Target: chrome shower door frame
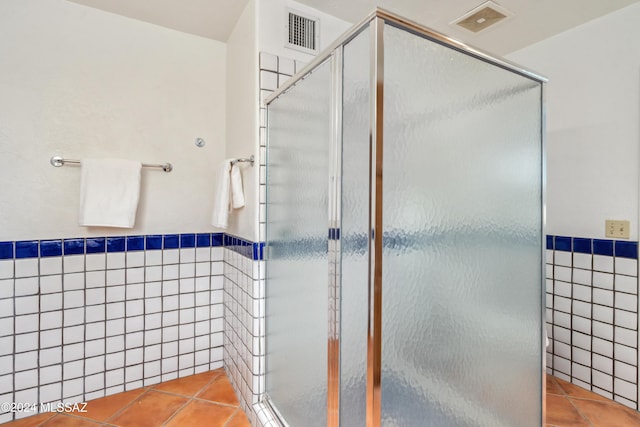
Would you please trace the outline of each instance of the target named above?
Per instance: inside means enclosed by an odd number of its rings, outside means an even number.
[[[541,142],[542,164],[541,235],[545,235],[546,214],[545,115],[546,78],[536,73],[450,38],[416,23],[381,9],[376,10],[346,33],[264,101],[265,107],[282,95],[321,64],[331,60],[332,76],[332,102],[334,110],[332,114],[329,183],[329,239],[328,243],[329,261],[328,287],[329,313],[327,405],[327,423],[329,427],[338,427],[340,423],[340,359],[341,231],[342,122],[343,64],[344,46],[366,29],[370,30],[370,91],[369,167],[368,288],[366,411],[366,427],[377,427],[381,426],[382,314],[383,191],[384,53],[384,27],[389,24],[535,81],[541,83]],[[545,315],[545,285],[541,283],[540,303],[541,311],[541,366],[544,373],[545,363],[544,323]],[[261,399],[283,425],[287,425],[265,393]],[[541,374],[541,403],[543,423],[546,412],[544,378]],[[544,273],[545,245],[541,245],[542,255],[540,269]]]

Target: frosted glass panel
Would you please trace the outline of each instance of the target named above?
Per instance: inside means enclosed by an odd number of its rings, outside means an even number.
[[[325,63],[279,98],[271,103],[268,110],[269,136],[267,179],[267,239],[268,251],[266,301],[266,353],[267,393],[271,401],[291,426],[326,426],[327,414],[328,267],[328,169],[331,120],[331,76],[329,64]]]
[[[541,426],[541,120],[541,84],[392,26],[384,28],[385,58],[383,222],[384,226],[383,272],[382,421],[383,426]]]
[[[366,394],[368,266],[367,239],[369,199],[369,154],[370,104],[370,63],[369,32],[367,29],[344,47],[343,96],[343,129],[342,212],[341,238],[342,256],[341,313],[341,426],[365,426]]]

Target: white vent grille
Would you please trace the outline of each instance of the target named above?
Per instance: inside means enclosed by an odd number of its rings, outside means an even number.
[[[318,34],[319,20],[311,17],[305,16],[297,12],[292,11],[288,11],[288,16],[287,33],[288,37],[286,46],[290,48],[300,50],[307,53],[318,53],[319,49],[319,39]]]

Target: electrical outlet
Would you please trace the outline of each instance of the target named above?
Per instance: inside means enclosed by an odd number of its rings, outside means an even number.
[[[630,235],[630,222],[627,220],[605,220],[605,236],[607,237],[628,239]]]

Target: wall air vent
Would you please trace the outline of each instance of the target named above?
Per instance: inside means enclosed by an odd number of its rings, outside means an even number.
[[[477,33],[486,29],[513,16],[513,13],[491,1],[488,1],[470,11],[461,17],[452,22],[451,25],[455,25],[472,32]]]
[[[319,19],[304,15],[296,11],[287,10],[287,42],[284,46],[311,54],[317,54],[319,51]]]

